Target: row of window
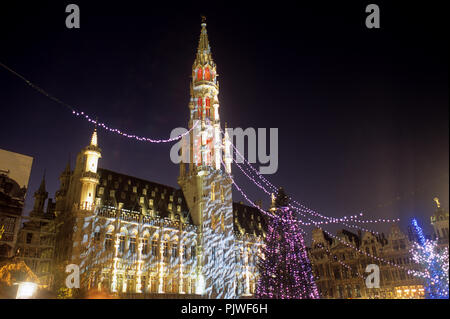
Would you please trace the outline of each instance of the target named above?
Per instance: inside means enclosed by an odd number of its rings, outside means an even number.
[[[105,188],[103,187],[99,187],[98,191],[98,195],[103,195],[104,193]],[[116,190],[110,190],[110,196],[113,197],[115,196]],[[126,198],[126,192],[122,191],[124,192],[121,192],[121,198],[124,199]],[[172,195],[169,196],[169,201],[172,202],[174,201],[174,196]],[[182,202],[182,200],[180,196],[177,200],[177,201],[180,205]],[[146,189],[143,189],[142,195],[147,195]],[[151,194],[152,197],[155,197],[156,195],[155,191],[152,191]],[[161,199],[165,199],[165,194],[163,193],[161,193]],[[135,191],[133,191],[133,193],[138,193]],[[142,199],[145,197],[139,197]]]
[[[141,292],[146,293],[179,293],[180,283],[179,278],[164,277],[162,278],[161,287],[162,291],[160,291],[160,287],[159,278],[155,276],[151,276],[148,278],[145,276],[141,276]],[[124,293],[136,293],[136,280],[133,276],[129,276],[117,275],[117,291]],[[195,279],[188,278],[184,278],[182,284],[183,292],[187,294],[195,294]],[[107,279],[102,282],[103,285],[110,286],[110,280]]]
[[[154,205],[154,199],[149,199],[148,201],[148,205],[151,207],[155,206]],[[145,197],[140,197],[139,199],[139,203],[142,204],[146,203],[145,202]],[[100,186],[98,195],[102,195],[104,194],[104,190],[102,186],[101,188]],[[110,190],[110,197],[115,197],[115,190]],[[121,199],[124,200],[126,199],[126,194],[123,192],[121,192]],[[172,203],[168,203],[168,210],[170,210],[170,212],[173,208],[173,204]],[[181,205],[177,205],[176,208],[177,212],[181,212]],[[181,199],[179,199],[179,203],[181,203]],[[161,198],[164,199],[164,197]]]
[[[128,237],[128,247],[126,247],[126,236],[119,236],[119,245],[118,249],[120,254],[124,254],[126,252],[129,254],[134,254],[137,252],[136,239],[135,237]],[[143,238],[141,241],[143,245],[142,248],[142,254],[147,256],[150,252],[151,247],[151,255],[155,257],[160,256],[160,246],[157,240],[153,240],[150,248],[148,239]],[[164,241],[162,244],[162,256],[167,259],[169,256],[173,258],[179,257],[179,253],[178,244],[176,243],[169,244],[168,242]],[[108,250],[112,249],[114,246],[114,242],[112,234],[106,234],[105,243],[105,249]],[[183,259],[185,260],[190,259],[188,255],[189,251],[188,247],[185,245],[183,245]],[[193,244],[190,248],[190,258],[194,259],[196,255],[196,249]],[[100,233],[96,232],[95,235],[95,240],[100,242]]]
[[[107,185],[107,180],[103,180],[102,183],[102,187],[99,188],[99,194],[103,194],[104,189]],[[142,187],[142,193],[143,195],[147,195],[149,190],[149,188],[147,184],[143,189]],[[152,197],[155,197],[158,192],[158,187],[155,187],[151,192]],[[114,183],[114,187],[116,190],[119,189],[120,183],[120,181],[115,181]],[[137,194],[138,192],[138,186],[132,186],[132,192]],[[164,189],[164,192],[161,193],[161,198],[163,198],[164,200],[167,190],[168,189]],[[128,185],[124,185],[124,191],[127,192],[129,191]],[[169,195],[170,202],[174,200],[174,196],[173,195]],[[182,199],[178,197],[177,201],[181,204]]]
[[[214,81],[215,75],[209,68],[209,67],[204,68],[206,69],[198,68],[196,72],[196,77],[197,81],[205,80],[208,81]],[[194,76],[195,78],[195,74],[194,72]]]

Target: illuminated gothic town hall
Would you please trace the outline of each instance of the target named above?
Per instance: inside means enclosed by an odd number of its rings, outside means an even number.
[[[276,275],[270,275],[270,270],[276,268],[278,247],[267,249],[266,238],[281,238],[272,232],[271,219],[277,211],[273,186],[266,179],[256,185],[272,196],[272,207],[266,211],[258,204],[248,206],[240,202],[233,202],[232,189],[234,182],[232,176],[233,150],[232,137],[222,131],[219,113],[219,87],[217,67],[212,57],[205,21],[203,21],[190,84],[189,115],[186,136],[182,140],[183,150],[188,150],[180,164],[177,188],[131,176],[102,167],[102,138],[98,124],[90,137],[86,136],[86,145],[78,154],[73,168],[69,161],[59,177],[59,188],[52,199],[48,198],[45,175],[39,188],[34,194],[34,206],[28,217],[23,215],[21,228],[13,222],[5,226],[3,240],[14,239],[18,244],[8,246],[8,255],[25,262],[39,279],[40,285],[47,288],[65,287],[67,265],[78,265],[80,272],[80,287],[87,291],[100,291],[112,296],[126,298],[251,298],[263,295],[258,289],[258,280],[263,277],[260,260],[265,260],[268,268],[266,282],[270,282]],[[342,220],[327,217],[305,208],[299,210],[290,204],[280,206],[289,217],[289,208],[308,215],[297,223],[313,227],[311,248],[305,248],[300,230],[293,241],[301,248],[288,256],[297,254],[302,262],[303,279],[300,274],[295,285],[309,275],[307,287],[312,286],[313,298],[423,298],[427,293],[420,267],[412,260],[411,251],[420,231],[403,233],[395,222],[387,236],[359,227],[364,221],[353,218]],[[436,198],[437,208],[430,218],[434,231],[433,237],[443,251],[448,249],[449,215]],[[381,288],[372,290],[365,285],[366,265],[380,264]],[[354,232],[343,229],[334,235],[320,227],[332,223],[349,226],[351,222],[359,223]],[[14,184],[15,201],[23,206],[25,190]],[[3,220],[14,221],[17,216],[11,213]],[[12,183],[3,172],[1,183]],[[272,262],[266,254],[271,249],[275,256]],[[448,262],[447,258],[447,284],[448,288]]]
[[[55,193],[54,211],[57,227],[56,231],[55,264],[75,264],[80,266],[81,287],[106,289],[110,292],[122,294],[172,294],[200,295],[212,298],[233,298],[253,295],[256,283],[255,258],[262,243],[265,229],[265,220],[258,210],[232,201],[231,182],[227,175],[231,172],[231,159],[230,146],[226,139],[222,139],[219,112],[219,83],[207,36],[206,23],[202,23],[199,45],[192,70],[191,95],[189,106],[190,150],[190,164],[181,163],[178,181],[181,190],[111,171],[101,167],[101,137],[94,131],[89,144],[79,152],[74,169],[68,164],[60,177],[60,189]],[[40,203],[36,209],[44,205],[38,192],[35,196]]]

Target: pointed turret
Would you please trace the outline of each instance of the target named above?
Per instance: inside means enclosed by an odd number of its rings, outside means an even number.
[[[33,210],[30,215],[33,216],[39,216],[44,214],[44,210],[45,202],[48,197],[48,193],[46,190],[45,175],[45,171],[40,185],[38,189],[34,194],[34,198],[35,198]]]
[[[98,161],[101,156],[101,150],[98,146],[98,141],[97,132],[96,128],[95,128],[91,138],[90,143],[84,150],[82,153],[85,158],[84,162],[85,164],[84,168],[82,169],[80,181],[81,181],[80,207],[83,209],[89,210],[93,209],[93,205],[94,203],[96,186],[99,182],[99,177],[97,173]]]
[[[64,171],[62,172],[65,173],[70,173],[71,170],[70,165],[70,158],[67,163]]]
[[[96,128],[95,128],[91,138],[91,142],[90,145],[93,146],[98,146],[97,143],[97,132]]]
[[[38,193],[42,194],[46,193],[46,189],[45,176],[45,170],[44,172],[43,178],[40,185],[40,186],[38,190],[35,194]]]
[[[208,63],[211,65],[209,66],[215,66],[212,58],[211,49],[209,43],[206,26],[207,26],[205,17],[202,17],[202,22],[201,27],[202,27],[200,35],[199,44],[197,49],[197,53],[194,65],[201,64],[199,65],[204,65]]]
[[[441,205],[440,200],[436,197],[432,200],[434,200],[436,204],[436,209],[435,213],[431,217],[431,225],[433,226],[435,235],[434,235],[438,240],[439,244],[448,244],[449,238],[449,212],[444,209]]]

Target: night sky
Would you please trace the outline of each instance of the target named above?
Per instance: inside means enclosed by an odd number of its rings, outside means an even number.
[[[279,128],[279,168],[277,173],[266,177],[296,199],[327,216],[352,215],[364,210],[367,218],[401,218],[403,231],[412,217],[427,225],[436,207],[432,197],[438,196],[446,210],[449,202],[448,39],[445,10],[436,5],[414,6],[410,3],[375,1],[381,8],[381,29],[367,29],[365,7],[371,2],[343,1],[315,4],[297,1],[290,4],[279,2],[258,2],[244,6],[243,2],[228,2],[219,8],[202,1],[180,5],[169,1],[163,8],[160,2],[111,2],[74,0],[8,5],[0,4],[0,61],[63,101],[113,126],[134,134],[166,139],[173,127],[187,127],[190,76],[200,33],[201,14],[206,15],[209,40],[219,73],[221,122],[231,127]],[[65,108],[37,92],[9,72],[0,67],[0,148],[28,155],[34,158],[26,206],[27,214],[31,209],[35,192],[46,169],[47,188],[52,197],[59,186],[58,177],[70,157],[73,169],[76,154],[89,142],[94,125],[75,117]],[[152,144],[134,141],[100,130],[98,143],[102,149],[101,167],[175,187],[179,169],[169,158],[170,145]],[[81,29],[67,29],[65,7],[70,3],[79,4],[81,12]],[[235,178],[252,199],[268,199],[234,167]],[[387,231],[390,227],[374,225],[373,230]],[[242,198],[234,191],[234,201]]]

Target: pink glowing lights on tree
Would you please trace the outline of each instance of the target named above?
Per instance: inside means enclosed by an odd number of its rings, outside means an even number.
[[[267,235],[265,239],[265,246],[262,251],[262,255],[259,261],[259,273],[260,275],[257,286],[256,297],[260,298],[277,299],[318,299],[319,295],[310,263],[302,234],[303,232],[298,223],[293,211],[288,206],[289,200],[282,188],[279,189],[273,210],[273,213],[282,218],[273,218],[269,219]]]

